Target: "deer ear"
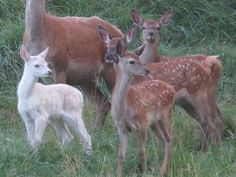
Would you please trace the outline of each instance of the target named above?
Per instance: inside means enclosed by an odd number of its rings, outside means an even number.
[[[126,50],[124,45],[122,41],[120,39],[117,43],[116,47],[116,51],[118,55],[123,55],[125,51]]]
[[[146,46],[146,44],[144,44],[134,50],[133,52],[138,56],[140,56],[143,52]]]
[[[46,59],[49,49],[49,46],[47,46],[47,48],[38,55],[44,59]]]
[[[127,44],[131,42],[133,38],[135,30],[135,26],[133,24],[129,29],[126,35],[125,34],[125,39],[127,43]]]
[[[25,46],[23,45],[22,45],[20,50],[20,54],[21,58],[27,61],[28,60],[30,56]]]
[[[164,13],[161,17],[159,21],[161,27],[165,27],[169,25],[172,19],[173,13],[174,12],[168,11]]]
[[[110,35],[108,33],[104,28],[103,26],[99,25],[98,25],[97,29],[99,33],[101,38],[108,48],[109,41],[111,40],[111,39]]]
[[[131,11],[131,18],[134,24],[140,27],[143,25],[144,21],[144,20],[139,14],[137,10],[133,9]]]

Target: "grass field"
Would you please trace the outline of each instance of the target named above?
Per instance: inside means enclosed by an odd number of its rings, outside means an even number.
[[[222,144],[210,148],[207,152],[199,151],[200,139],[200,130],[198,124],[193,120],[179,107],[175,107],[172,114],[172,123],[174,131],[174,139],[169,177],[234,177],[236,173],[236,140],[235,136],[236,124],[236,32],[236,3],[232,0],[206,0],[192,1],[185,0],[181,1],[165,0],[127,0],[112,1],[106,0],[52,0],[47,3],[47,9],[50,13],[61,16],[70,15],[87,16],[98,15],[125,31],[131,23],[130,16],[130,9],[134,7],[147,18],[159,18],[162,12],[169,9],[174,11],[173,23],[161,32],[161,39],[159,49],[161,54],[176,56],[187,54],[201,53],[219,55],[224,66],[224,72],[219,85],[218,101],[224,116],[226,126]],[[118,149],[118,132],[109,114],[102,129],[97,132],[92,132],[91,127],[96,114],[91,104],[87,101],[84,113],[84,117],[89,133],[91,134],[94,152],[91,156],[87,156],[83,153],[81,144],[76,138],[68,149],[61,148],[51,127],[47,128],[44,135],[44,140],[37,154],[33,155],[28,151],[25,135],[25,128],[17,113],[16,104],[16,87],[22,74],[23,64],[19,56],[19,49],[24,29],[24,12],[25,0],[0,0],[0,176],[8,177],[37,176],[82,176],[115,176],[116,164]],[[162,145],[153,138],[150,131],[146,145],[148,170],[142,174],[137,169],[138,157],[137,140],[131,136],[128,147],[123,176],[158,176],[160,164],[162,157]]]

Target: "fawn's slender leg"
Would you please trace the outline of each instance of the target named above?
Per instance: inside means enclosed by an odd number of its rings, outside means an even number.
[[[164,157],[160,170],[162,176],[168,174],[169,163],[170,159],[171,148],[172,138],[172,129],[171,129],[169,113],[165,115],[160,119],[159,124],[160,122],[160,128],[164,136]]]
[[[117,167],[117,177],[122,177],[122,171],[125,158],[126,148],[127,150],[128,138],[128,132],[121,126],[119,126],[118,129],[119,137],[120,141],[119,150],[118,158]]]
[[[139,153],[140,167],[141,171],[146,171],[146,156],[145,149],[146,133],[147,135],[146,130],[146,128],[142,127],[138,129],[140,130],[138,132],[139,140]]]

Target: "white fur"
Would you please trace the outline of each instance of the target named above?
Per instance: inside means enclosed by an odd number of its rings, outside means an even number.
[[[42,140],[43,133],[45,129],[48,122],[53,126],[61,140],[63,145],[67,145],[72,141],[73,137],[68,127],[73,127],[76,133],[77,133],[81,140],[86,153],[90,154],[92,151],[91,142],[91,138],[86,129],[83,122],[82,117],[83,105],[84,103],[83,96],[79,90],[68,85],[64,84],[60,84],[44,85],[37,82],[39,77],[47,77],[53,72],[49,69],[45,60],[48,50],[48,48],[40,54],[36,56],[30,56],[25,47],[22,45],[21,52],[21,57],[25,60],[24,71],[23,75],[17,89],[18,103],[18,111],[23,121],[24,121],[27,132],[27,139],[30,146],[35,152]]]

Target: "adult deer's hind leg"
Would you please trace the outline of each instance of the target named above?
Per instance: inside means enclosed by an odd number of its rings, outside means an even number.
[[[201,148],[203,148],[203,146],[207,146],[208,142],[207,141],[207,127],[208,123],[204,116],[202,114],[200,110],[196,108],[197,107],[193,105],[193,104],[188,101],[184,99],[183,99],[179,102],[177,103],[194,119],[198,122],[201,128],[202,132],[202,139]]]
[[[198,94],[195,99],[194,102],[194,104],[198,109],[202,117],[203,117],[207,124],[206,130],[205,134],[207,139],[207,142],[210,142],[211,144],[215,144],[218,142],[216,141],[220,135],[221,134],[219,130],[217,130],[217,129],[214,117],[213,116],[211,113],[211,107],[209,103],[208,96],[207,94]],[[205,143],[203,141],[202,148],[204,151],[207,147],[207,144],[203,144]]]

